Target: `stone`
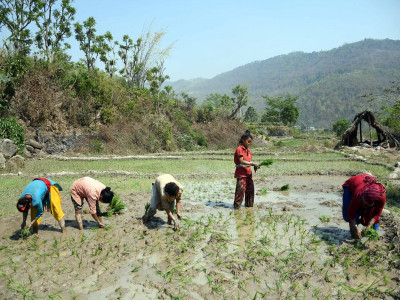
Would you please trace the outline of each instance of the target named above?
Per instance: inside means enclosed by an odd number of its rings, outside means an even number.
[[[25,159],[21,156],[20,155],[16,155],[16,156],[11,157],[7,163],[9,163],[16,166],[16,169],[19,169],[23,167],[25,163]]]
[[[27,144],[25,148],[30,152],[33,153],[35,153],[35,148],[31,147],[33,146],[28,145]]]
[[[6,159],[5,159],[3,154],[0,152],[0,170],[3,170],[5,167]]]
[[[23,150],[23,153],[26,157],[31,158],[32,158],[32,153],[31,152],[27,150],[26,146]]]
[[[15,155],[18,149],[18,146],[14,144],[14,142],[13,141],[8,139],[4,139],[0,147],[0,153],[1,151],[6,159],[7,159]]]
[[[31,146],[36,149],[42,149],[43,147],[44,146],[40,143],[32,139],[30,139],[28,143]]]

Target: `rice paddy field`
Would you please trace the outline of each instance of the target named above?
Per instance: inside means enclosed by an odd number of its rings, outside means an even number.
[[[155,154],[151,155],[119,157],[111,156],[78,156],[48,157],[38,160],[29,160],[19,172],[1,174],[0,213],[0,299],[281,299],[361,299],[398,299],[400,295],[399,183],[388,178],[400,156],[396,150],[360,150],[348,149],[337,151],[324,147],[324,141],[282,140],[278,147],[273,143],[251,148],[256,162],[273,158],[273,164],[253,173],[256,191],[254,208],[232,209],[235,186],[233,156],[234,149],[220,151]],[[351,238],[347,222],[343,222],[341,207],[342,185],[350,176],[367,172],[373,174],[387,187],[388,200],[381,218],[381,225],[378,235],[368,235],[357,241]],[[22,217],[15,207],[17,199],[24,188],[32,179],[39,176],[50,178],[62,186],[62,206],[66,216],[67,233],[62,234],[51,213],[45,213],[38,235],[20,233]],[[84,207],[83,235],[78,230],[69,193],[72,182],[83,176],[89,176],[99,180],[111,188],[128,207],[120,213],[102,217],[106,227],[99,229],[89,213],[86,203]],[[184,187],[182,206],[183,219],[179,231],[173,231],[173,226],[167,224],[166,212],[158,212],[150,222],[143,224],[141,218],[151,197],[151,184],[158,174],[171,173]],[[106,212],[108,207],[101,203],[102,210]]]

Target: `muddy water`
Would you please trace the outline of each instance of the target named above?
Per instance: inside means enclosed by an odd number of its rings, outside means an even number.
[[[341,204],[340,185],[344,178],[321,177],[317,178],[284,178],[266,181],[258,178],[256,186],[255,208],[233,211],[232,205],[235,182],[231,179],[209,180],[184,180],[184,198],[182,204],[183,219],[180,232],[173,232],[172,227],[166,223],[166,214],[160,211],[146,226],[140,221],[145,203],[149,201],[150,193],[143,195],[121,195],[128,205],[128,210],[125,214],[105,219],[108,230],[99,230],[94,227],[90,215],[85,215],[85,237],[79,236],[73,218],[67,218],[68,234],[61,239],[52,219],[47,214],[39,238],[30,237],[26,240],[10,240],[8,236],[2,236],[1,243],[0,271],[4,274],[0,279],[0,299],[11,299],[38,296],[45,298],[84,299],[225,299],[328,298],[396,298],[400,291],[398,285],[400,279],[398,250],[385,239],[384,231],[380,230],[382,237],[378,242],[368,241],[358,245],[351,240],[346,223],[341,220]],[[288,181],[292,188],[287,192],[275,191]],[[19,222],[8,222],[7,227],[18,228]],[[330,216],[329,222],[322,222],[320,216]],[[72,206],[66,212],[66,216],[73,216]]]

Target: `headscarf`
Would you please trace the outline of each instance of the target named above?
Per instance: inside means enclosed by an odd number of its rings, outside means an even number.
[[[371,204],[375,201],[377,201],[381,199],[384,194],[386,190],[383,185],[371,176],[367,175],[364,178],[363,182],[365,183],[364,187],[362,191],[362,195],[364,196],[365,201]]]

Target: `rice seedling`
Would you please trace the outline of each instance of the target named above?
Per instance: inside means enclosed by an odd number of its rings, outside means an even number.
[[[289,184],[286,184],[282,186],[278,189],[281,191],[288,191],[290,188]]]
[[[260,194],[262,195],[266,195],[268,190],[266,189],[268,188],[262,188]]]
[[[330,220],[330,216],[320,216],[320,218],[319,219],[323,222],[329,222]]]
[[[376,241],[379,239],[379,235],[378,235],[377,231],[372,228],[367,228],[362,231],[362,236],[364,237],[368,237],[369,240]]]
[[[273,159],[269,159],[262,161],[260,164],[260,166],[264,166],[268,167],[268,166],[272,165],[273,161]]]
[[[114,195],[114,196],[110,203],[110,210],[114,213],[112,214],[117,214],[122,213],[120,212],[126,208],[126,204],[120,199],[118,195]]]

